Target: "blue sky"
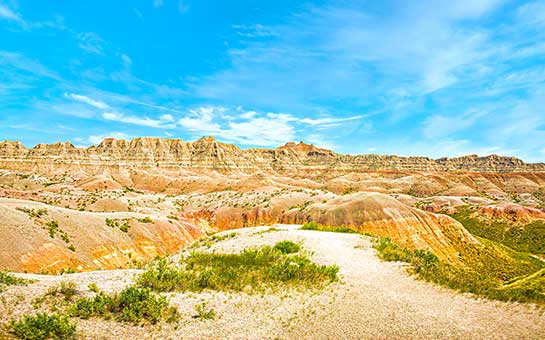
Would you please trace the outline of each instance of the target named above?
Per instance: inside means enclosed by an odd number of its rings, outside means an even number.
[[[513,155],[528,161],[545,161],[545,1],[479,0],[365,1],[245,1],[177,0],[117,1],[20,1],[0,0],[0,139],[19,140],[30,147],[37,143],[69,140],[80,147],[99,143],[103,137],[132,138],[140,136],[172,137],[191,141],[205,134],[242,147],[276,147],[288,141],[302,140],[345,153],[372,153],[442,157],[477,153]]]

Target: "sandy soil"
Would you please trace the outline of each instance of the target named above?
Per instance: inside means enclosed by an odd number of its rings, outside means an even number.
[[[322,291],[285,291],[261,295],[252,295],[217,292],[168,294],[171,303],[179,309],[183,319],[176,325],[168,324],[141,327],[96,319],[78,321],[78,332],[82,338],[128,339],[133,338],[165,339],[192,338],[411,338],[501,338],[534,339],[545,338],[545,313],[543,309],[530,305],[496,302],[479,299],[420,281],[408,275],[402,264],[381,261],[377,257],[369,239],[360,235],[297,230],[296,226],[279,225],[282,231],[259,233],[269,227],[248,228],[224,233],[237,232],[237,236],[214,244],[209,250],[219,252],[237,252],[247,247],[269,244],[288,239],[302,242],[303,247],[312,253],[313,260],[325,264],[336,264],[340,267],[341,281],[331,285]],[[32,312],[31,301],[62,280],[76,282],[82,294],[89,294],[87,285],[93,282],[106,291],[117,291],[130,284],[138,270],[116,270],[64,275],[60,277],[23,274],[17,276],[32,278],[39,281],[24,287],[15,286],[0,295],[0,322]],[[194,318],[194,306],[203,301],[219,315],[215,320],[202,321]]]

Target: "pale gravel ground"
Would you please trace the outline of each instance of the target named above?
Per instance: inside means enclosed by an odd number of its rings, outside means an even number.
[[[269,227],[251,228],[225,232],[236,232],[239,236],[215,243],[209,250],[220,252],[238,252],[246,247],[273,244],[280,240],[288,239],[301,242],[304,248],[312,252],[314,261],[324,264],[336,264],[340,266],[341,282],[331,285],[323,291],[295,291],[270,293],[263,296],[218,292],[167,294],[173,306],[177,306],[182,316],[178,325],[163,325],[141,327],[94,319],[78,321],[78,330],[82,338],[130,339],[263,338],[442,338],[545,339],[545,315],[543,310],[531,305],[496,302],[478,299],[417,280],[407,274],[402,264],[379,261],[368,238],[358,235],[297,230],[295,226],[277,226],[286,230],[259,234],[255,232]],[[90,294],[86,286],[92,282],[108,292],[117,291],[130,284],[138,270],[118,270],[66,275],[62,277],[20,274],[20,276],[41,280],[26,287],[12,287],[1,295],[4,302],[0,303],[0,322],[32,312],[29,304],[32,300],[63,280],[77,282],[83,294]],[[194,306],[203,301],[219,315],[215,320],[201,321],[191,317],[195,314]]]

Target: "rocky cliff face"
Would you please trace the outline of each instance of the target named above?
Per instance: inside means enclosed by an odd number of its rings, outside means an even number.
[[[242,173],[269,172],[284,174],[319,173],[326,171],[343,172],[355,172],[388,170],[409,171],[449,171],[506,173],[507,172],[545,172],[545,163],[528,164],[517,158],[493,155],[484,157],[473,155],[456,158],[443,158],[435,160],[423,157],[404,157],[385,155],[345,155],[304,143],[289,143],[275,149],[251,149],[243,150],[236,146],[219,142],[210,136],[194,142],[185,142],[179,139],[167,139],[144,137],[134,139],[130,141],[108,138],[98,145],[85,148],[76,148],[69,142],[60,142],[52,144],[39,144],[29,150],[19,142],[0,141],[0,168],[8,169],[31,170],[44,166],[81,167],[123,166],[138,167],[155,167],[177,169],[207,169],[222,172],[238,172]]]

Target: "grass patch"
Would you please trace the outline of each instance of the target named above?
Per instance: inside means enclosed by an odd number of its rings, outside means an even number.
[[[165,259],[154,262],[149,267],[138,279],[138,285],[160,291],[192,291],[197,292],[207,289],[226,291],[244,291],[248,293],[262,292],[265,288],[274,288],[282,285],[287,286],[320,287],[330,282],[336,281],[339,268],[335,265],[325,266],[316,264],[304,255],[287,255],[282,251],[287,249],[286,243],[279,242],[274,247],[266,246],[259,248],[248,248],[237,254],[221,254],[198,252],[192,252],[190,256],[182,260],[179,267]],[[294,250],[293,246],[289,245],[289,250]]]
[[[31,218],[40,218],[48,214],[48,212],[46,208],[38,209],[31,209],[23,207],[17,207],[16,210],[24,212]]]
[[[71,316],[79,317],[85,319],[92,317],[100,317],[105,319],[109,319],[113,318],[117,321],[127,322],[135,324],[141,323],[145,321],[154,324],[162,320],[169,322],[174,321],[178,319],[178,312],[174,307],[170,307],[164,296],[159,296],[153,293],[147,288],[141,288],[132,286],[125,289],[118,294],[108,295],[101,291],[92,298],[83,298],[79,299],[68,309]]]
[[[222,241],[233,238],[237,236],[237,232],[232,232],[222,235],[217,235],[215,234],[199,240],[198,241],[193,243],[190,248],[195,249],[203,246],[207,248],[209,248],[214,244],[220,241]]]
[[[0,271],[0,292],[4,291],[7,287],[7,286],[14,285],[25,285],[29,283],[31,281],[19,278],[18,278],[13,275],[9,273],[4,271]]]
[[[277,250],[284,254],[290,254],[299,252],[301,248],[299,244],[293,242],[288,240],[284,240],[277,243],[272,249]]]
[[[378,238],[374,246],[383,260],[388,261],[401,261],[411,264],[410,271],[426,281],[433,282],[463,292],[467,292],[497,300],[526,302],[545,303],[545,273],[543,263],[524,254],[519,253],[486,240],[481,240],[485,246],[475,254],[461,254],[466,256],[465,266],[455,266],[442,261],[431,252],[424,250],[412,250],[401,247],[393,242],[388,238]],[[500,257],[496,254],[503,254],[505,257]]]
[[[467,230],[474,235],[488,239],[505,245],[517,251],[526,252],[537,254],[545,254],[545,221],[540,220],[524,225],[518,225],[504,221],[480,218],[474,215],[472,210],[468,209],[459,209],[459,211],[450,216],[462,223]]]
[[[48,229],[49,235],[52,239],[53,238],[55,237],[56,233],[58,230],[59,229],[58,222],[53,220],[46,223],[45,226]]]
[[[153,223],[153,219],[151,217],[147,216],[143,218],[138,220],[139,222],[144,223]]]
[[[215,319],[216,315],[216,313],[214,309],[207,309],[206,303],[202,302],[204,303],[199,304],[194,307],[196,312],[198,314],[193,317],[195,318],[205,320],[210,320]]]
[[[111,219],[107,218],[106,217],[105,222],[108,227],[114,228],[118,228],[123,232],[127,233],[130,227],[129,220],[127,219]]]
[[[56,314],[50,315],[39,313],[34,316],[25,316],[21,321],[13,321],[8,325],[9,331],[15,338],[32,340],[51,339],[75,339],[76,331],[76,327],[67,316]]]
[[[49,289],[45,295],[47,296],[58,297],[63,297],[65,301],[72,301],[74,296],[78,295],[77,285],[73,282],[61,282],[59,286],[53,287]]]
[[[327,232],[348,233],[359,233],[358,231],[352,228],[344,226],[328,226],[319,224],[311,221],[312,222],[305,222],[300,229],[303,230],[325,231]]]
[[[274,227],[270,227],[264,230],[261,230],[254,233],[252,234],[255,235],[261,235],[266,233],[273,232],[281,231],[282,230]]]

